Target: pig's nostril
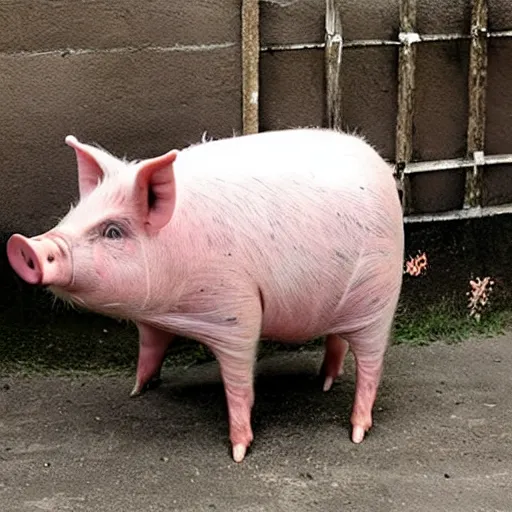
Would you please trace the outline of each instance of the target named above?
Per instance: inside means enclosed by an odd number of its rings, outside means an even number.
[[[21,253],[23,258],[26,262],[28,267],[33,270],[35,267],[33,260],[31,258],[27,258],[23,250],[21,250]]]
[[[54,257],[53,255],[49,255],[47,258],[47,260],[50,264],[51,263],[54,261]]]

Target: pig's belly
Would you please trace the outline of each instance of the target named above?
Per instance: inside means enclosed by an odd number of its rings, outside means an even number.
[[[393,250],[382,247],[381,250],[361,253],[358,258],[335,260],[329,257],[329,251],[315,254],[313,258],[304,261],[312,262],[308,267],[300,268],[288,267],[287,279],[279,280],[280,273],[273,275],[274,281],[267,280],[260,288],[263,301],[262,338],[273,339],[277,341],[306,341],[324,334],[350,332],[368,326],[387,310],[393,301],[401,281],[401,260],[396,258]]]
[[[304,313],[305,316],[291,315],[287,312],[281,312],[274,310],[270,318],[263,318],[262,331],[261,338],[276,341],[296,343],[302,343],[336,330],[333,328],[336,323],[334,320],[327,323],[320,318],[316,318],[309,313]]]
[[[295,290],[278,296],[273,293],[266,294],[262,288],[262,295],[264,303],[264,308],[262,322],[262,338],[286,342],[305,342],[319,336],[335,331],[343,311],[342,305],[345,295],[346,285],[340,282],[338,286],[332,286],[334,283],[327,283],[322,287],[313,287],[307,285],[310,283],[303,283],[303,288],[299,291]]]

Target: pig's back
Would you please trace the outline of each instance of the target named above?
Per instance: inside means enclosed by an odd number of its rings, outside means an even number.
[[[265,303],[263,334],[269,337],[288,339],[320,335],[327,325],[334,325],[343,316],[350,287],[357,279],[356,273],[367,272],[370,264],[375,270],[374,254],[383,265],[382,273],[390,275],[390,280],[401,271],[402,230],[401,211],[391,169],[375,151],[358,138],[325,130],[305,129],[267,133],[206,143],[187,149],[178,156],[176,168],[178,199],[174,222],[190,233],[207,233],[206,237],[194,236],[195,250],[199,250],[214,272],[215,265],[243,268],[259,289]]]
[[[384,163],[378,154],[360,138],[348,134],[322,129],[296,129],[267,132],[251,135],[224,139],[195,145],[181,151],[176,162],[176,172],[182,175],[183,180],[220,178],[234,183],[251,178],[264,178],[270,181],[288,179],[293,176],[299,179],[315,178],[332,187],[337,183],[346,187],[351,183],[358,184],[366,177],[374,177],[382,173],[391,176],[391,168]],[[336,161],[336,157],[343,159],[343,163]]]

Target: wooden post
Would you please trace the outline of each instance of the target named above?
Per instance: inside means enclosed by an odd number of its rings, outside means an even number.
[[[260,49],[259,26],[259,0],[242,0],[242,71],[243,93],[243,103],[242,107],[243,117],[243,134],[257,133],[259,130],[259,65]]]
[[[326,84],[326,101],[327,123],[329,128],[341,130],[342,114],[342,94],[341,75],[342,49],[343,45],[342,32],[341,15],[335,0],[326,0],[325,37],[325,62]]]
[[[464,207],[467,208],[481,205],[482,181],[482,166],[485,137],[486,103],[487,69],[487,0],[473,0],[471,26],[471,44],[468,83],[469,103],[469,110],[467,132],[467,155],[475,160],[473,167],[466,172]]]
[[[415,75],[416,53],[415,43],[420,41],[419,35],[415,32],[416,18],[416,0],[400,0],[400,32],[399,37],[401,44],[399,51],[398,76],[398,105],[396,135],[396,165],[397,177],[402,189],[402,203],[405,213],[410,212],[411,200],[409,180],[404,173],[405,167],[412,157],[415,84]]]

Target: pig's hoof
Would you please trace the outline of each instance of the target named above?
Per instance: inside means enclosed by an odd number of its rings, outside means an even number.
[[[130,397],[136,397],[140,396],[143,392],[145,388],[145,386],[138,381],[136,381],[135,385],[130,394]]]
[[[235,462],[239,463],[243,461],[246,454],[247,448],[242,444],[238,444],[233,446],[233,458]]]
[[[152,390],[158,388],[162,384],[162,380],[159,376],[155,378],[151,379],[145,384],[141,384],[137,381],[134,387],[130,394],[130,397],[135,397],[139,396],[143,393],[148,390]]]
[[[353,427],[352,434],[352,440],[354,443],[359,444],[364,440],[365,434],[365,429],[361,426],[357,425]]]
[[[334,378],[331,376],[326,376],[325,379],[323,387],[323,391],[326,392],[330,390],[334,381]]]
[[[130,396],[131,398],[140,396],[142,392],[141,387],[140,389],[137,383],[134,388],[132,390],[130,394]]]

